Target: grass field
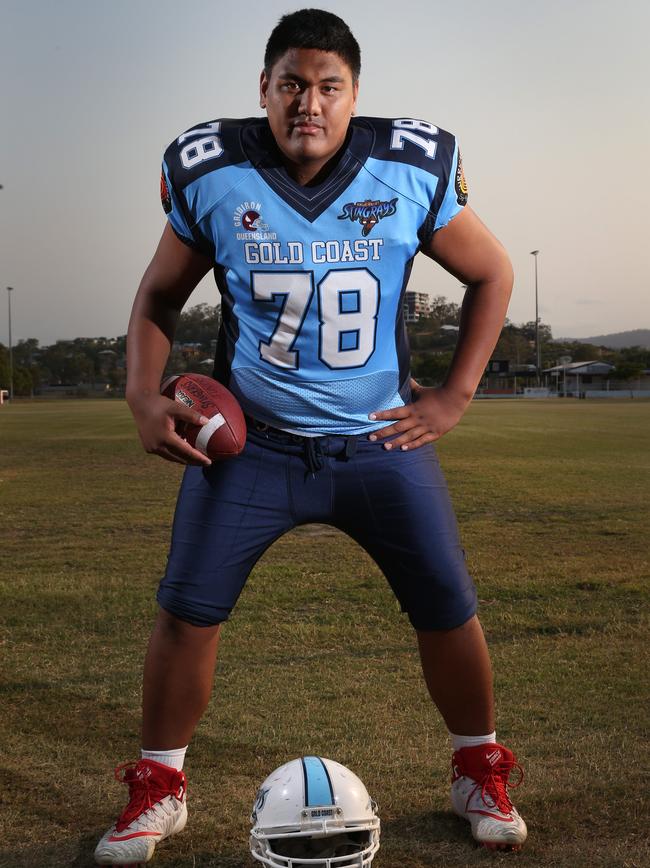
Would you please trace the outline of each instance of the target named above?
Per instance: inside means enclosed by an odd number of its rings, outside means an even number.
[[[380,807],[383,831],[376,868],[424,868],[428,866],[648,866],[648,635],[650,402],[548,402],[475,402],[460,426],[439,444],[479,596],[496,674],[499,737],[517,752],[527,776],[514,798],[529,826],[529,843],[522,853],[496,856],[473,844],[464,823],[448,811],[450,753],[444,727],[428,701],[417,661],[413,635],[373,562],[347,538],[323,526],[301,528],[278,542],[258,565],[224,634],[213,700],[187,756],[190,820],[186,831],[157,852],[153,864],[174,868],[251,868],[247,821],[257,786],[270,770],[291,757],[312,753],[333,757],[359,773]],[[0,587],[2,731],[0,738],[0,867],[5,868],[91,866],[95,842],[122,807],[125,789],[111,778],[114,764],[138,755],[141,662],[155,609],[154,592],[165,561],[169,527],[180,469],[141,452],[127,409],[122,402],[19,403],[0,409]]]

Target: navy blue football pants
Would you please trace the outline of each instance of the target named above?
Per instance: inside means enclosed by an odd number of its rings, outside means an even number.
[[[249,431],[246,446],[241,455],[206,468],[187,466],[178,497],[167,569],[156,596],[161,607],[184,621],[203,627],[226,621],[255,563],[275,540],[294,527],[313,522],[329,524],[345,532],[368,552],[387,578],[403,610],[418,630],[447,630],[465,623],[476,611],[476,591],[468,573],[447,488],[433,445],[408,451],[388,450],[364,436],[303,438],[269,429]]]

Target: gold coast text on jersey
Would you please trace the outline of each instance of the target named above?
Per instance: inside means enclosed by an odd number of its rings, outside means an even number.
[[[244,244],[245,261],[249,264],[281,264],[294,265],[304,263],[307,257],[314,264],[346,262],[358,262],[379,261],[381,257],[380,252],[385,240],[381,238],[369,239],[314,241],[307,245],[300,242],[262,242],[250,241]]]

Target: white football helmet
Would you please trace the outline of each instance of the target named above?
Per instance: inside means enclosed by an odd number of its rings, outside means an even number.
[[[362,781],[345,766],[326,758],[307,756],[287,762],[270,774],[259,788],[251,817],[250,849],[255,859],[273,868],[369,868],[379,847],[380,825],[376,804],[370,797]]]

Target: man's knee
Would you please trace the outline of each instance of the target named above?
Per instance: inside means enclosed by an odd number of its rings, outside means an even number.
[[[230,611],[207,603],[185,600],[172,594],[166,593],[160,590],[157,599],[164,622],[164,626],[181,637],[184,632],[190,631],[194,628],[209,628],[218,629],[222,623],[229,619]]]
[[[474,584],[470,581],[453,583],[444,587],[436,586],[429,588],[428,592],[417,595],[416,601],[410,601],[404,608],[413,627],[418,631],[448,631],[463,626],[475,616],[477,611],[477,594]]]
[[[465,631],[471,630],[475,621],[479,621],[475,613],[466,618],[464,618],[457,623],[450,623],[449,626],[439,627],[421,627],[417,626],[411,621],[417,634],[425,640],[430,636],[438,636],[446,634],[459,634]]]

